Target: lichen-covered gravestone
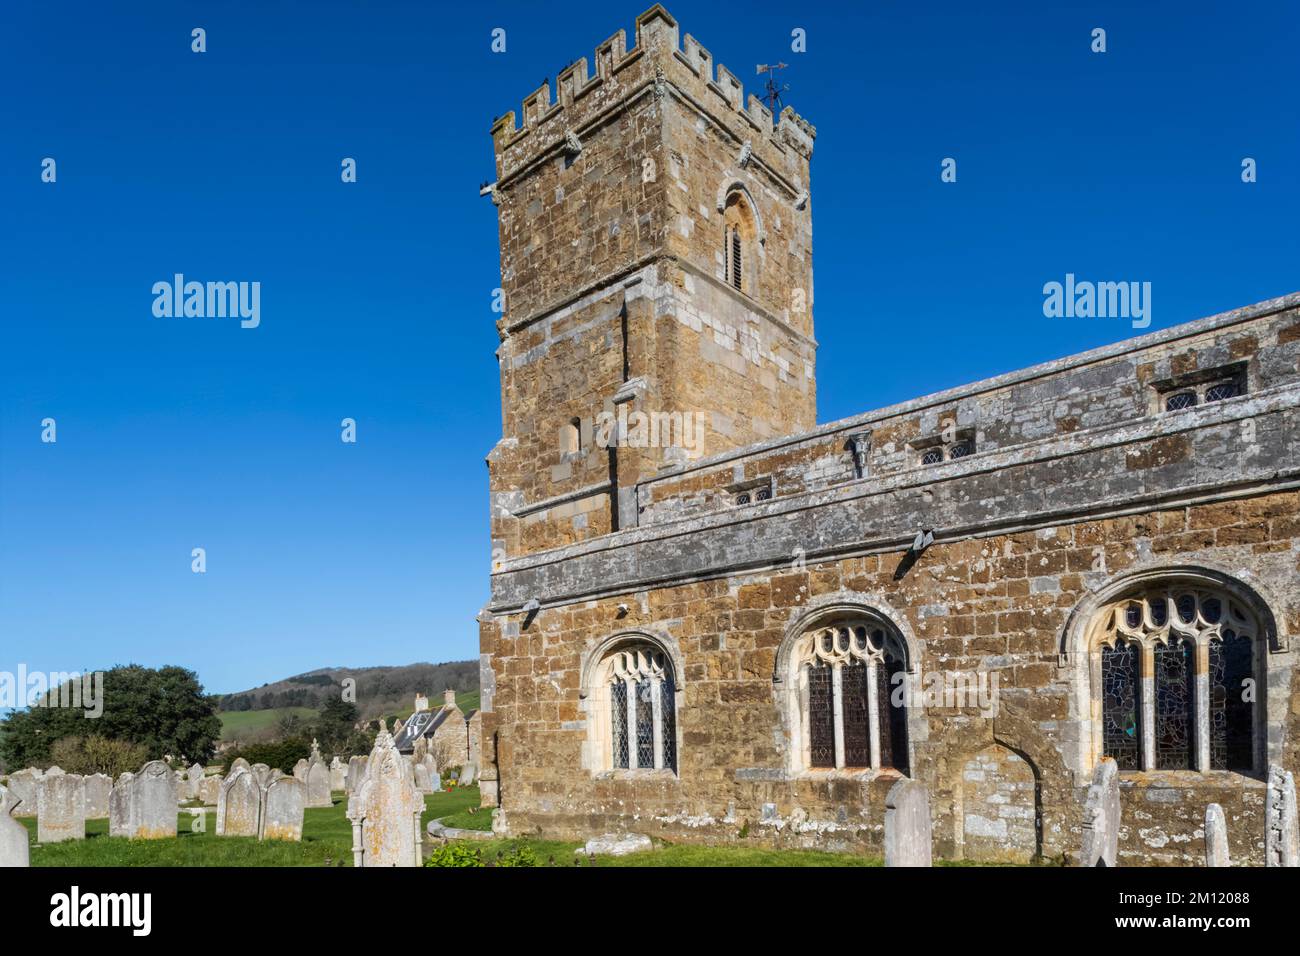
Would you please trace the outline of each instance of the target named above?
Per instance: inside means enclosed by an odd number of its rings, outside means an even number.
[[[329,767],[321,760],[311,761],[305,780],[306,788],[306,807],[332,807]]]
[[[178,799],[175,779],[167,765],[161,760],[147,763],[131,783],[132,816],[135,827],[134,836],[139,839],[157,839],[177,836]]]
[[[932,865],[931,819],[927,788],[917,781],[902,779],[893,785],[887,794],[885,818],[885,866],[890,867],[928,867]]]
[[[301,841],[306,793],[306,786],[296,777],[284,776],[270,783],[263,794],[260,838],[264,840],[278,840]]]
[[[1216,803],[1207,805],[1205,825],[1206,867],[1231,867],[1228,844],[1225,815],[1220,805]]]
[[[1097,765],[1085,802],[1081,848],[1077,865],[1083,867],[1116,867],[1120,822],[1120,805],[1117,764],[1112,758],[1104,757]]]
[[[101,819],[109,816],[109,799],[113,785],[112,779],[104,774],[95,774],[83,777],[83,785],[85,792],[85,810],[87,819]]]
[[[272,771],[270,767],[263,763],[258,763],[251,766],[251,771],[255,776],[258,786],[264,788],[270,781],[272,775]]]
[[[85,805],[83,783],[81,775],[67,774],[57,767],[52,767],[43,774],[39,784],[37,803],[38,831],[37,842],[45,844],[85,838]]]
[[[0,868],[29,867],[29,834],[27,828],[10,815],[17,805],[17,797],[4,787],[0,785]]]
[[[216,806],[223,779],[221,775],[205,776],[199,787],[197,798],[206,806]]]
[[[368,760],[364,778],[349,799],[347,815],[353,826],[354,866],[359,867],[415,867],[421,865],[419,821],[424,804],[415,787],[412,770],[393,744],[393,738],[382,725]]]
[[[261,788],[252,770],[244,767],[237,767],[222,784],[217,805],[216,833],[220,836],[258,836],[260,827]]]
[[[9,776],[7,785],[18,805],[12,815],[16,817],[36,817],[37,813],[39,780],[42,775],[39,770],[28,768],[16,772]]]
[[[109,836],[131,838],[135,836],[135,827],[132,810],[133,809],[131,784],[135,775],[129,771],[120,775],[110,794],[109,801]]]
[[[1270,867],[1300,867],[1300,829],[1298,829],[1296,789],[1293,774],[1278,765],[1271,765],[1268,772],[1266,818],[1266,865]]]

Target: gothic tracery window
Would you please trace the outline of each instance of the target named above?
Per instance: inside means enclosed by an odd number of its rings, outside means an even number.
[[[907,668],[902,640],[887,627],[861,617],[818,627],[802,637],[794,649],[794,664],[797,677],[803,763],[809,769],[877,769],[889,767],[908,773],[905,693],[902,689],[902,676]]]
[[[648,643],[637,643],[617,648],[602,661],[597,672],[597,711],[602,731],[599,736],[601,767],[616,770],[676,770],[677,758],[676,733],[676,695],[671,664],[663,650]]]
[[[1097,662],[1101,754],[1113,757],[1121,770],[1252,770],[1255,765],[1256,717],[1254,707],[1254,652],[1260,629],[1253,613],[1235,597],[1219,590],[1175,583],[1149,588],[1112,604],[1100,613],[1094,639]]]

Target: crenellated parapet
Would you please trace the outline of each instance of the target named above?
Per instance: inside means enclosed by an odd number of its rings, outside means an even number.
[[[585,56],[560,71],[553,90],[549,80],[524,98],[520,112],[508,111],[491,125],[498,183],[505,186],[512,177],[535,162],[581,141],[585,132],[599,126],[610,113],[643,96],[666,97],[670,92],[726,128],[738,143],[748,144],[759,160],[797,184],[807,180],[803,168],[811,157],[816,129],[787,106],[774,124],[772,111],[753,93],[746,98],[741,80],[722,63],[715,64],[711,55],[690,33],[680,38],[678,22],[658,3],[636,18],[634,46],[629,50],[625,31],[619,30],[594,50],[594,71]]]

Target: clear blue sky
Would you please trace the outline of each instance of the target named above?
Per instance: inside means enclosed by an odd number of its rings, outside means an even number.
[[[489,121],[635,17],[648,3],[131,2],[5,0],[0,10],[0,318],[0,669],[65,670],[132,662],[191,666],[211,691],[232,691],[315,667],[461,659],[477,654],[476,613],[488,592],[487,454],[500,432],[492,291],[499,283],[495,209],[476,189],[493,174]],[[1043,318],[1042,284],[1065,277],[1152,282],[1153,330],[1300,289],[1299,5],[1276,3],[890,3],[671,3],[670,12],[753,90],[755,63],[785,59],[788,102],[819,129],[812,176],[820,419],[826,421],[1131,336],[1124,320]],[[262,323],[153,318],[151,286],[179,271],[196,280],[260,280]],[[340,183],[341,158],[357,158],[359,182]],[[207,549],[208,573],[190,573],[191,548]],[[40,443],[42,418],[57,419],[58,444]],[[1090,30],[1105,27],[1109,52],[1090,53]],[[939,182],[942,158],[958,160],[957,184]],[[338,438],[344,416],[359,422],[355,446]],[[1242,158],[1257,159],[1259,182],[1241,183]],[[40,182],[42,158],[57,159],[57,184]],[[507,29],[507,53],[490,53],[492,28]],[[208,53],[189,51],[194,26],[206,28]],[[793,28],[807,30],[807,53],[790,51]]]

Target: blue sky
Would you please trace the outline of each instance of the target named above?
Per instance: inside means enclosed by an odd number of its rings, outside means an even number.
[[[129,661],[194,667],[210,691],[234,691],[311,668],[463,659],[477,654],[476,613],[488,594],[487,454],[500,432],[492,291],[499,283],[495,209],[476,189],[493,175],[489,122],[632,19],[648,4],[582,3],[189,2],[6,2],[0,9],[0,210],[0,670],[86,670]],[[669,11],[752,90],[755,63],[786,60],[787,102],[819,129],[812,175],[820,420],[827,421],[1134,335],[1123,319],[1044,319],[1042,284],[1065,277],[1151,282],[1153,330],[1300,289],[1300,135],[1295,68],[1300,6],[1288,3],[855,4],[826,4],[673,2]],[[153,317],[151,286],[179,272],[192,279],[261,281],[261,324]],[[357,159],[358,183],[340,183],[341,158]],[[207,53],[190,52],[191,28],[207,29]],[[942,158],[957,159],[957,183],[940,183]],[[357,444],[340,442],[342,418],[358,421]],[[190,572],[193,547],[207,549],[207,574]],[[1107,29],[1107,53],[1090,52],[1092,28]],[[1241,183],[1242,158],[1257,160],[1258,183]],[[57,183],[40,182],[42,158],[57,160]],[[57,420],[57,444],[40,442],[44,417]],[[494,27],[506,29],[507,53],[489,51]],[[807,31],[807,53],[790,51],[792,29]]]

